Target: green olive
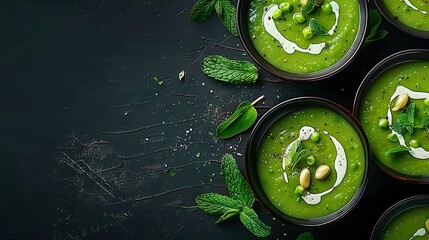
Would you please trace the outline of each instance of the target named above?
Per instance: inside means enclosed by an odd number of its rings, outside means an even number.
[[[274,19],[278,19],[282,18],[283,14],[283,11],[280,9],[278,9],[274,11],[272,16]]]
[[[293,20],[297,23],[304,23],[306,20],[304,16],[301,12],[298,12],[293,15]]]
[[[290,3],[288,2],[284,2],[280,4],[279,7],[282,11],[287,13],[292,11],[293,7],[294,6]]]
[[[316,142],[318,142],[320,138],[320,133],[316,132],[314,132],[310,137],[311,141]]]
[[[397,135],[396,134],[392,132],[393,133],[391,133],[387,135],[387,139],[388,139],[392,142],[397,142],[398,140]]]
[[[311,39],[314,35],[312,28],[309,26],[305,27],[302,31],[302,32],[304,36],[304,38],[309,39]]]
[[[409,144],[410,144],[411,147],[416,148],[420,147],[420,143],[418,139],[411,139]]]
[[[302,195],[304,194],[305,190],[305,188],[303,187],[304,186],[298,185],[295,190],[295,194]]]
[[[329,3],[324,3],[322,6],[322,10],[323,12],[328,14],[331,13],[332,13],[332,5]]]

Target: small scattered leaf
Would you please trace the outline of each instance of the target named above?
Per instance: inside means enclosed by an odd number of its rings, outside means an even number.
[[[202,71],[207,75],[217,80],[238,84],[253,83],[258,79],[258,70],[256,66],[248,61],[233,60],[217,55],[212,55],[205,58],[202,63]]]
[[[316,19],[312,18],[309,21],[309,25],[313,31],[314,34],[317,35],[325,35],[329,34],[327,32]]]
[[[240,172],[234,158],[231,154],[225,154],[221,161],[221,172],[224,180],[227,185],[230,194],[232,198],[238,201],[243,205],[248,207],[252,207],[255,199],[252,191],[247,182],[243,176]]]
[[[266,237],[270,234],[271,228],[263,223],[262,221],[258,219],[258,217],[256,213],[253,209],[248,207],[244,207],[242,212],[240,214],[240,219],[244,226],[254,235],[258,237]]]
[[[254,123],[256,120],[258,115],[257,111],[253,106],[257,101],[261,100],[264,96],[262,96],[256,100],[252,103],[247,101],[241,103],[237,108],[230,118],[229,118],[218,126],[216,130],[218,138],[230,138],[249,129]]]
[[[409,151],[409,148],[405,146],[401,146],[403,145],[399,146],[389,149],[385,154],[386,155],[397,153]]]

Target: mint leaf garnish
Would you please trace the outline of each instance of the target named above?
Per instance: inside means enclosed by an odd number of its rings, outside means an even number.
[[[245,206],[252,207],[255,199],[253,193],[244,177],[241,174],[235,161],[235,160],[231,154],[225,154],[221,162],[221,171],[223,178],[227,185],[230,194],[232,198],[237,200]]]
[[[191,10],[190,17],[191,21],[196,22],[202,22],[208,19],[212,13],[215,7],[216,0],[197,0]]]
[[[265,237],[270,234],[271,228],[258,219],[256,212],[251,207],[255,199],[252,191],[237,166],[235,160],[231,154],[225,154],[222,159],[221,164],[221,172],[226,183],[231,197],[230,197],[215,193],[207,193],[196,197],[197,206],[204,212],[213,215],[221,215],[216,223],[219,223],[239,214],[239,217],[244,226],[254,235],[258,237]]]
[[[307,149],[303,149],[302,144],[303,143],[299,140],[298,140],[294,142],[293,142],[288,153],[285,158],[285,162],[287,167],[293,169],[294,169],[298,162],[307,157],[310,153],[311,152]]]
[[[388,33],[388,31],[384,30],[378,30],[378,28],[381,22],[381,16],[378,10],[374,9],[370,11],[369,16],[369,28],[371,29],[369,34],[366,38],[364,42],[364,46],[368,45],[373,42],[383,39]]]
[[[227,58],[217,55],[212,55],[205,58],[202,63],[202,71],[207,75],[217,80],[238,84],[253,83],[258,79],[258,70],[256,66],[249,61],[231,60]]]
[[[315,239],[311,232],[306,232],[304,233],[299,235],[296,240],[313,240]]]
[[[396,153],[409,151],[409,148],[405,146],[401,146],[403,145],[399,146],[389,149],[385,154],[386,155],[392,154]]]
[[[327,32],[316,19],[312,18],[309,21],[309,25],[313,31],[314,34],[317,35],[325,35],[329,34]]]
[[[411,103],[407,108],[406,113],[401,114],[396,118],[396,122],[392,125],[392,130],[400,134],[402,134],[408,131],[411,136],[414,132],[414,128],[415,128],[414,124],[415,118],[414,119],[415,113],[415,103]]]
[[[316,5],[316,1],[314,0],[308,0],[308,1],[306,5],[302,7],[301,12],[306,15],[307,15],[313,11]]]
[[[258,237],[265,237],[269,235],[270,233],[271,228],[263,223],[262,221],[258,219],[258,217],[256,213],[253,209],[248,207],[244,207],[242,213],[241,211],[239,216],[241,221],[246,228],[254,235]]]

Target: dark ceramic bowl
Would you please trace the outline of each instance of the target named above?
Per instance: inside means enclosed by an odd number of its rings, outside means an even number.
[[[402,213],[406,211],[414,208],[419,207],[429,206],[429,195],[420,195],[416,196],[413,196],[402,200],[396,203],[386,210],[378,220],[372,232],[370,240],[377,240],[381,239],[384,234],[385,234],[386,228],[391,221],[397,216]],[[412,236],[407,237],[403,239],[407,239]]]
[[[406,25],[399,21],[386,7],[382,0],[374,0],[374,2],[376,6],[384,17],[386,19],[394,26],[398,29],[412,36],[418,37],[420,38],[429,39],[429,31],[425,31],[419,30],[416,29]]]
[[[240,39],[245,49],[252,59],[261,67],[270,73],[286,81],[315,81],[325,79],[333,76],[342,70],[353,61],[361,47],[364,40],[367,26],[368,14],[366,0],[359,0],[360,22],[358,31],[355,39],[351,47],[343,57],[339,61],[327,68],[316,72],[306,73],[293,73],[284,71],[270,64],[256,49],[252,42],[248,26],[250,4],[252,0],[238,0],[237,14],[237,18],[239,34]]]
[[[391,68],[398,65],[409,62],[420,61],[429,61],[429,50],[423,49],[409,49],[411,50],[406,50],[393,54],[389,56],[383,60],[370,70],[360,85],[354,100],[353,109],[353,114],[356,118],[360,118],[357,115],[361,106],[362,99],[365,93],[382,73]],[[400,173],[389,168],[379,161],[373,155],[372,158],[377,165],[386,173],[391,176],[402,181],[412,183],[425,184],[429,184],[429,176],[425,177],[418,177],[406,175]]]
[[[366,186],[368,173],[368,162],[370,150],[366,136],[358,121],[353,117],[351,113],[338,104],[326,99],[315,97],[300,97],[285,101],[273,107],[262,116],[255,126],[248,142],[245,154],[245,166],[247,175],[250,185],[256,196],[265,207],[276,216],[282,219],[297,225],[306,226],[319,226],[334,222],[340,219],[352,210],[358,202],[363,194]],[[257,166],[259,146],[268,129],[278,120],[285,115],[303,107],[320,107],[328,109],[338,114],[348,122],[355,130],[359,136],[364,150],[365,162],[364,173],[362,181],[355,194],[345,205],[335,212],[325,216],[314,218],[298,218],[289,216],[277,209],[267,196],[263,189],[259,180]]]

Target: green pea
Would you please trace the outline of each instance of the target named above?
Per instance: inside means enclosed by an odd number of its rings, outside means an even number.
[[[304,194],[305,190],[305,188],[303,187],[304,186],[298,185],[295,190],[295,194],[302,195]]]
[[[320,138],[320,133],[318,132],[316,132],[312,134],[310,138],[312,140],[310,141],[317,142],[318,142]]]
[[[311,27],[307,26],[308,27],[305,27],[302,31],[304,38],[309,39],[311,39],[314,35],[313,31]]]
[[[378,123],[378,126],[381,128],[387,128],[388,124],[388,120],[385,118],[381,118]]]
[[[424,105],[429,106],[429,98],[428,98],[424,100]]]
[[[307,157],[306,162],[307,160],[307,164],[311,166],[312,165],[315,163],[316,159],[315,157],[311,155],[312,156]]]
[[[411,139],[409,144],[410,144],[411,147],[416,148],[420,147],[420,143],[418,139]]]
[[[301,12],[298,12],[293,15],[293,20],[297,23],[304,23],[306,20],[304,16]]]
[[[274,11],[272,16],[274,19],[278,19],[282,18],[283,13],[281,9],[278,9]]]
[[[290,3],[288,2],[284,2],[280,4],[279,7],[282,11],[287,13],[292,11],[293,7],[294,6]]]
[[[332,13],[332,5],[329,3],[324,3],[322,6],[322,10],[323,12],[328,14],[331,13]]]
[[[391,133],[387,135],[387,139],[388,139],[392,142],[397,142],[398,140],[397,135],[396,134],[392,132],[393,133]]]

